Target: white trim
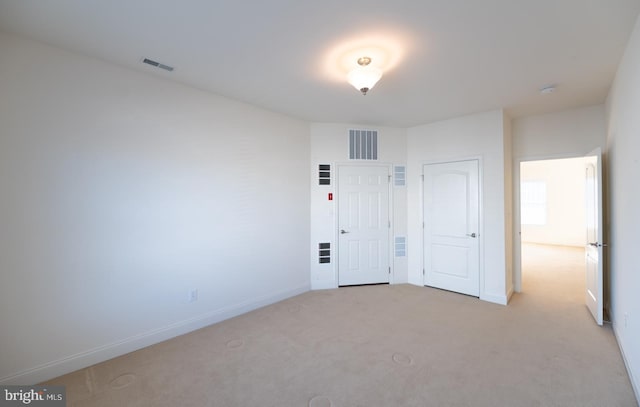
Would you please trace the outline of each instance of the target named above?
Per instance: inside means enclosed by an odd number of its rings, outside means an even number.
[[[320,280],[316,281],[311,281],[311,290],[316,290],[333,289],[338,288],[337,281],[333,280]]]
[[[425,207],[424,197],[425,193],[424,186],[425,181],[424,168],[426,164],[423,162],[421,165],[421,172],[419,185],[420,217],[421,224],[420,227],[420,248],[421,252],[420,261],[422,274],[421,281],[421,285],[425,286],[426,275],[425,252],[425,215],[424,217]]]
[[[522,264],[521,255],[522,251],[521,230],[521,220],[520,185],[521,181],[520,170],[522,161],[517,158],[513,170],[512,190],[513,224],[513,248],[512,246],[513,255],[512,268],[513,266],[512,282],[513,290],[519,294],[522,290]]]
[[[576,152],[572,153],[551,154],[545,155],[535,155],[531,156],[515,157],[516,161],[522,162],[525,161],[540,161],[561,159],[565,159],[585,157],[585,155],[588,155],[588,152]]]
[[[479,193],[479,236],[480,237],[479,244],[479,254],[480,268],[479,285],[480,283],[479,298],[482,299],[486,296],[485,289],[485,245],[486,239],[484,238],[485,234],[484,229],[485,231],[484,200],[484,173],[483,156],[477,156],[479,168],[478,169]],[[506,298],[505,300],[505,306],[506,304]]]
[[[395,232],[395,214],[394,199],[394,166],[391,162],[388,166],[388,206],[389,204],[388,219],[389,224],[388,231],[388,243],[389,254],[388,252],[389,282],[390,285],[395,284],[395,238],[394,240]]]
[[[42,382],[113,358],[202,328],[251,311],[303,293],[310,290],[310,285],[306,284],[295,288],[281,291],[221,308],[204,314],[136,335],[53,361],[7,376],[0,378],[0,385],[28,385]]]
[[[485,292],[480,295],[480,300],[481,300],[502,305],[507,305],[508,301],[508,297],[507,295],[497,294],[490,294]]]
[[[432,160],[422,161],[421,166],[420,195],[420,218],[422,223],[421,240],[421,264],[423,273],[422,276],[422,286],[425,286],[425,280],[426,276],[424,273],[425,268],[424,227],[424,169],[425,165],[440,164],[468,161],[474,160],[478,161],[478,190],[479,194],[478,199],[478,237],[484,237],[484,208],[483,201],[484,197],[483,160],[483,155],[477,155],[475,156],[469,156],[439,160]],[[479,298],[485,300],[485,295],[484,291],[485,283],[484,250],[484,238],[479,238]],[[486,300],[492,302],[497,302],[492,300]],[[504,302],[506,305],[506,296]],[[490,294],[488,297],[493,298]]]
[[[636,380],[633,374],[632,370],[631,365],[628,360],[621,341],[620,340],[620,335],[618,334],[617,323],[612,323],[612,329],[615,338],[620,350],[624,364],[626,368],[637,402],[640,406],[640,384]]]
[[[335,232],[334,239],[335,243],[335,259],[334,276],[335,286],[326,288],[339,288],[339,242],[339,202],[340,197],[339,190],[339,172],[341,167],[383,167],[387,168],[388,186],[388,220],[392,226],[388,230],[388,265],[391,269],[389,276],[389,280],[388,284],[394,284],[395,270],[393,244],[393,235],[395,226],[394,217],[394,208],[393,203],[394,199],[393,192],[393,163],[381,162],[374,160],[355,160],[352,162],[335,162],[336,171],[335,174],[336,179],[335,186],[335,194],[334,198],[335,204],[334,228]]]

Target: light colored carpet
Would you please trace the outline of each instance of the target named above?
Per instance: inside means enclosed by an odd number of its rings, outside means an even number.
[[[314,407],[435,406],[637,406],[616,342],[610,328],[596,326],[582,301],[584,285],[581,279],[581,250],[526,246],[524,255],[527,262],[523,294],[515,295],[507,307],[486,303],[474,298],[439,290],[405,285],[354,287],[310,292],[200,330],[52,380],[48,384],[66,384],[70,407],[91,406],[310,406]],[[564,262],[557,260],[554,251],[566,254]]]

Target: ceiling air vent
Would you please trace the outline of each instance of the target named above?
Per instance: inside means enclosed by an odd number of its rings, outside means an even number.
[[[353,130],[349,130],[349,159],[354,160],[377,160],[378,158],[377,137],[379,133],[375,130]]]
[[[172,67],[158,62],[147,58],[143,58],[143,63],[162,69],[163,69],[170,72],[174,70],[174,68]]]

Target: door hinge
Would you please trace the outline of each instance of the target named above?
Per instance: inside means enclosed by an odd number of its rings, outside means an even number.
[[[423,175],[422,173],[421,178],[424,183],[424,174]]]
[[[422,273],[424,277],[425,273],[425,270],[424,267],[422,271],[424,272]]]
[[[388,228],[391,228],[391,223],[389,219],[388,224]]]
[[[388,175],[388,183],[391,183],[392,176],[390,175]]]
[[[422,225],[423,230],[425,227],[425,223],[423,220]]]
[[[390,275],[391,273],[391,269],[390,265],[388,269],[389,273]]]

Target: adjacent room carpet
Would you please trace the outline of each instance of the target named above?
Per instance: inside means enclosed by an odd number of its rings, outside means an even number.
[[[636,402],[616,341],[609,326],[597,327],[583,302],[582,250],[527,245],[523,293],[514,295],[508,306],[495,305],[470,297],[436,289],[406,285],[352,287],[307,293],[194,332],[52,380],[46,383],[66,385],[70,407],[135,406],[199,407],[204,406],[310,406],[314,407],[437,406],[637,406]],[[564,261],[554,257],[554,250],[564,252]]]

